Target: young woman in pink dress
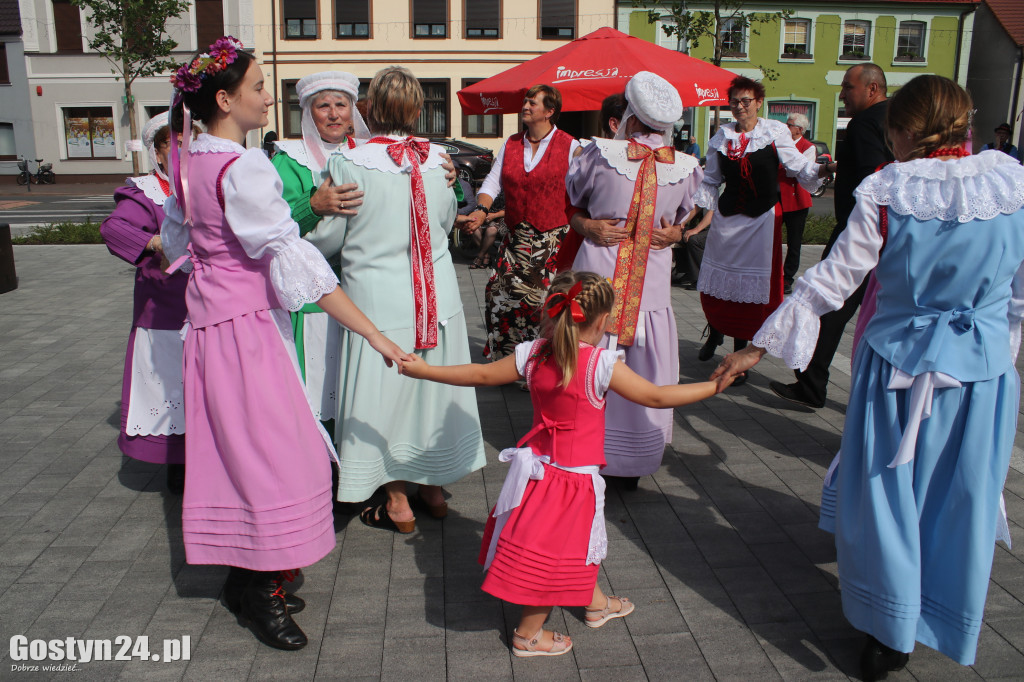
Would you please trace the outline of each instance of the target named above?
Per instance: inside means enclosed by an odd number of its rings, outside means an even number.
[[[525,607],[512,637],[512,652],[517,657],[562,655],[573,648],[570,637],[542,629],[553,605],[585,607],[585,623],[594,629],[635,610],[629,599],[605,595],[597,584],[598,566],[607,553],[604,517],[604,483],[598,471],[604,466],[604,398],[608,389],[634,402],[651,407],[676,407],[708,398],[726,385],[708,382],[685,385],[655,386],[621,363],[623,352],[598,349],[615,299],[611,283],[594,273],[567,271],[554,278],[543,308],[542,338],[517,345],[514,353],[490,365],[430,366],[416,355],[402,362],[401,371],[408,376],[461,386],[499,385],[526,379],[534,409],[533,427],[515,447],[501,452],[498,459],[512,462],[499,498],[488,519],[479,559],[487,572],[482,586],[485,592]]]
[[[248,131],[265,126],[272,97],[263,87],[263,76],[257,62],[232,38],[220,38],[206,54],[181,67],[174,78],[177,90],[175,112],[186,120],[174,130],[189,130],[191,116],[205,124],[208,133],[183,143],[180,155],[172,155],[174,197],[166,202],[162,238],[165,255],[191,272],[186,290],[188,314],[184,343],[184,390],[187,465],[182,527],[188,563],[231,566],[224,592],[225,601],[265,644],[282,649],[301,649],[308,640],[290,616],[302,602],[282,589],[283,573],[317,562],[334,547],[330,465],[335,454],[329,438],[314,416],[300,378],[288,313],[311,301],[363,338],[390,363],[404,357],[399,347],[384,337],[337,286],[337,278],[316,247],[302,240],[283,195],[280,177],[260,148],[245,149],[242,144]]]

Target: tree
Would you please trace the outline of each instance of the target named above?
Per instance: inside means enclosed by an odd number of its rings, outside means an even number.
[[[666,35],[676,37],[682,45],[698,47],[701,40],[710,39],[714,41],[713,57],[709,60],[716,66],[721,66],[726,40],[735,32],[745,33],[748,29],[753,35],[760,35],[760,26],[791,17],[792,9],[773,12],[745,12],[745,0],[704,0],[700,3],[709,9],[688,10],[686,0],[653,1],[633,0],[633,6],[648,9],[648,22],[653,24],[663,19],[666,23],[662,27]],[[759,66],[767,81],[774,80],[779,76],[773,69]],[[714,125],[718,128],[720,107],[715,106]]]
[[[171,71],[177,64],[168,58],[178,44],[165,33],[165,25],[168,19],[179,16],[189,8],[190,0],[71,0],[72,4],[88,12],[87,18],[95,30],[95,35],[89,42],[89,47],[105,57],[111,64],[115,78],[123,81],[131,139],[138,139],[138,124],[133,104],[132,85],[137,78],[151,76]],[[140,170],[138,156],[132,153],[133,173],[138,176]]]

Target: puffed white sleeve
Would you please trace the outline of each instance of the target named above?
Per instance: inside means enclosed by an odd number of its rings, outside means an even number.
[[[1015,364],[1018,355],[1021,339],[1021,324],[1024,319],[1024,263],[1015,275],[1011,285],[1011,298],[1008,311],[1009,323],[1011,356]]]
[[[177,206],[175,197],[171,196],[165,202],[163,206],[165,215],[160,232],[163,252],[168,261],[172,264],[187,253],[187,249],[190,239],[188,227],[184,224],[183,217],[180,210]],[[191,262],[185,261],[178,269],[183,272],[190,273],[193,267]]]
[[[531,356],[536,340],[532,340],[517,344],[514,350],[516,367],[520,375],[525,377],[526,373],[526,367]]]
[[[717,152],[709,150],[706,158],[703,179],[693,198],[694,204],[710,211],[718,211],[719,187],[723,181],[722,173]]]
[[[793,292],[765,322],[754,336],[753,343],[785,362],[789,368],[804,370],[811,360],[818,336],[820,315],[839,309],[877,264],[883,240],[878,223],[879,207],[869,196],[858,194],[856,204],[845,229],[836,242],[827,259],[811,267],[794,283]]]
[[[507,144],[506,139],[495,158],[490,171],[478,191],[477,196],[481,194],[485,194],[495,200],[502,191],[501,180],[505,148]]]
[[[338,280],[321,253],[311,244],[301,239],[297,223],[291,217],[290,207],[282,196],[282,182],[277,172],[260,148],[245,151],[229,168],[222,179],[225,213],[229,227],[250,258],[260,259],[269,254],[271,258],[269,272],[271,282],[282,306],[290,311],[296,311],[306,303],[315,302],[336,288]]]
[[[820,165],[815,161],[816,157],[809,157],[799,151],[787,128],[775,136],[775,147],[780,163],[785,169],[787,176],[795,178],[801,186],[809,192],[814,192],[820,185],[823,179],[818,177]]]
[[[619,361],[625,361],[625,354],[624,350],[613,350],[603,349],[599,351],[599,357],[595,370],[594,387],[596,396],[602,399],[608,390],[612,376],[615,364]]]

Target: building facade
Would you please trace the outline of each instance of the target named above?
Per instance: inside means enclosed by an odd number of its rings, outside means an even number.
[[[150,118],[168,107],[171,91],[167,75],[137,79],[133,85],[134,102],[125,102],[123,84],[115,77],[107,60],[88,48],[88,42],[93,30],[83,13],[68,0],[18,0],[22,25],[23,61],[26,78],[24,89],[13,94],[30,110],[33,153],[53,164],[57,176],[69,179],[88,176],[123,177],[132,173],[132,157],[125,147],[130,138],[128,108],[134,107],[140,131]],[[172,59],[183,63],[201,46],[205,46],[224,33],[236,34],[247,46],[253,43],[253,0],[195,0],[187,13],[168,22],[166,31],[179,45]],[[146,154],[138,153],[143,172],[149,170]]]
[[[325,70],[347,70],[360,78],[364,89],[374,74],[383,67],[396,64],[408,67],[420,80],[425,92],[425,104],[416,133],[429,138],[461,138],[497,151],[505,137],[517,131],[517,115],[463,116],[456,94],[462,88],[528,60],[615,21],[615,0],[350,0],[269,0],[259,3],[255,11],[257,56],[263,64],[266,80],[276,88],[277,104],[268,124],[282,139],[300,137],[300,115],[294,84],[304,75]]]
[[[767,98],[762,116],[784,120],[791,113],[805,113],[811,124],[809,138],[826,142],[833,151],[849,120],[838,97],[845,70],[859,63],[874,62],[884,69],[891,92],[919,74],[939,74],[965,84],[977,0],[902,0],[866,2],[855,0],[794,0],[786,6],[792,10],[791,16],[744,29],[727,27],[721,67],[764,82]],[[709,59],[714,52],[711,38],[690,49],[663,33],[660,23],[650,24],[646,10],[636,9],[631,2],[619,2],[619,29],[673,49],[682,49],[699,58]],[[704,150],[712,128],[713,110],[700,107],[688,113],[695,137]],[[779,5],[744,3],[743,12],[778,13]],[[714,7],[706,0],[692,0],[685,5],[692,12]],[[720,121],[732,120],[725,107],[720,112]]]
[[[1018,149],[1024,146],[1024,43],[1024,3],[1019,0],[985,0],[979,8],[975,22],[975,33],[980,39],[974,40],[971,49],[967,86],[972,96],[976,110],[974,121],[974,152],[978,151],[987,143],[994,142],[994,128],[1007,122],[1013,130],[1011,141]]]
[[[32,132],[31,109],[29,105],[27,74],[25,64],[20,13],[17,0],[0,0],[0,175],[14,175],[18,172],[17,161],[22,158],[35,159],[35,150]]]

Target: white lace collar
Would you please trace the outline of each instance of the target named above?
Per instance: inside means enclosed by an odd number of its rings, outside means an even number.
[[[304,141],[300,140],[282,140],[274,143],[280,153],[283,153],[295,161],[300,165],[312,171],[312,162],[309,157]],[[339,145],[333,145],[333,150],[331,145],[325,145],[329,155],[333,155],[343,148],[347,148],[347,140]]]
[[[127,182],[134,185],[145,194],[145,196],[158,206],[162,206],[169,196],[165,194],[158,177],[152,173],[144,176],[128,178]]]
[[[594,137],[593,142],[602,158],[619,174],[635,182],[642,162],[628,160],[627,155],[628,140],[614,140]],[[690,176],[695,168],[699,166],[699,161],[695,158],[677,151],[675,155],[675,160],[674,164],[656,163],[656,170],[658,185],[663,186],[677,183]],[[637,140],[642,143],[647,144],[651,140]],[[660,143],[660,134],[657,139]]]
[[[206,133],[201,133],[191,144],[189,148],[190,153],[223,153],[232,152],[243,153],[247,150],[243,146],[233,141]]]
[[[780,135],[790,136],[788,128],[782,122],[759,117],[754,129],[746,134],[748,143],[745,154],[750,154],[773,144]],[[735,131],[735,122],[730,122],[721,125],[719,129],[709,142],[709,151],[717,151],[727,155],[729,141],[739,144],[740,133]]]
[[[401,165],[396,164],[387,153],[387,144],[360,144],[354,149],[344,148],[338,153],[355,164],[363,167],[396,174],[411,171],[411,165],[407,157],[403,157]],[[428,156],[424,163],[420,165],[420,170],[424,171],[439,167],[445,162],[441,155],[444,150],[437,145],[431,144]],[[405,140],[407,136],[389,135],[392,140]]]
[[[975,155],[953,160],[919,159],[901,163],[892,163],[865,179],[855,193],[871,198],[876,204],[888,206],[899,215],[911,215],[919,220],[939,219],[945,221],[967,222],[974,219],[989,220],[1000,214],[1014,213],[1024,207],[1024,168],[1012,157],[995,150],[988,150]]]

